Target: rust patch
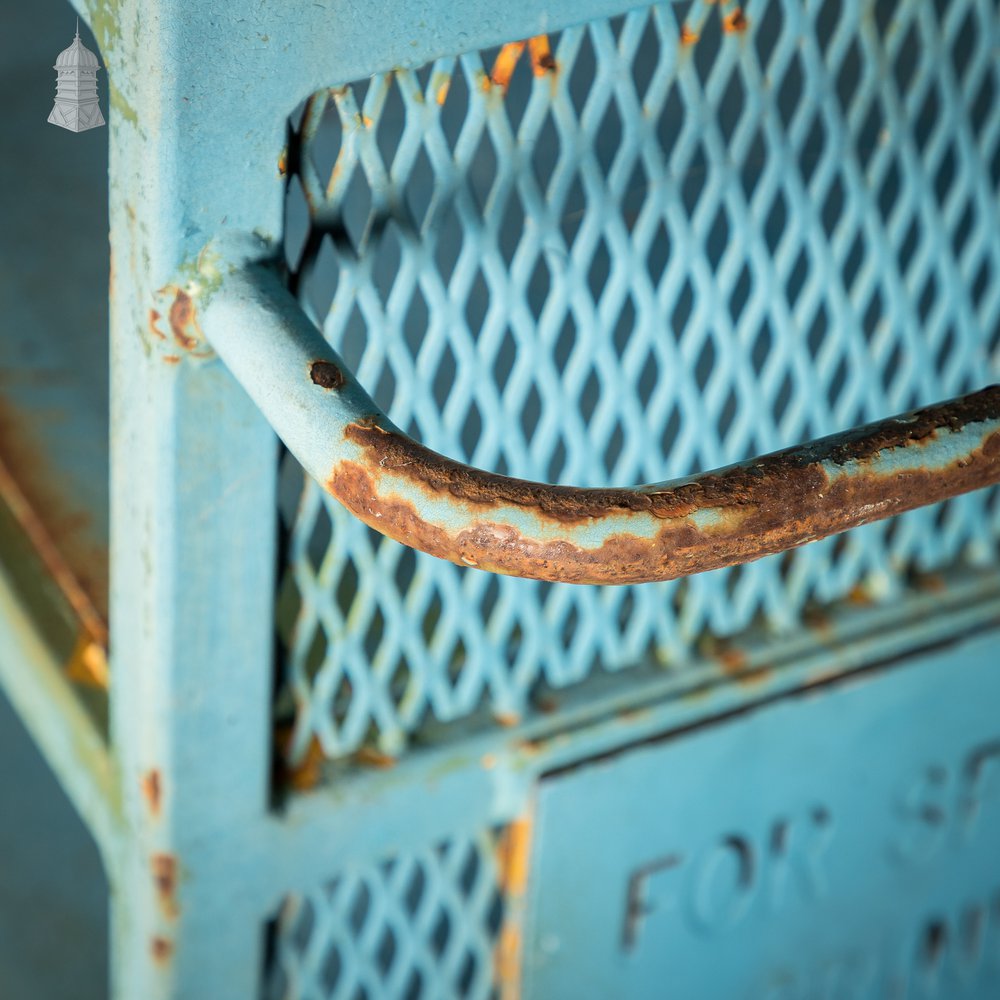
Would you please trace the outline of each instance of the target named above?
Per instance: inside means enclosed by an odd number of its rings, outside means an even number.
[[[692,46],[699,41],[700,35],[692,30],[687,24],[683,24],[680,33],[680,43],[682,47],[688,47]]]
[[[147,803],[152,818],[158,818],[161,811],[161,801],[162,797],[161,776],[158,769],[151,769],[141,778],[141,791]]]
[[[179,912],[176,899],[177,879],[177,859],[170,853],[157,853],[152,855],[150,862],[153,879],[162,910],[167,917],[172,919],[176,918]]]
[[[511,728],[517,725],[520,721],[520,716],[514,712],[508,712],[500,711],[493,713],[493,718],[496,723],[502,727],[507,728]]]
[[[625,724],[630,724],[647,718],[652,714],[650,708],[643,706],[635,706],[628,708],[622,709],[617,712],[617,717],[619,721]]]
[[[338,390],[345,384],[345,376],[339,367],[331,361],[318,360],[311,363],[310,368],[310,378],[313,383],[325,389]]]
[[[500,87],[503,94],[506,95],[514,72],[527,43],[525,40],[506,43],[502,48],[496,58],[489,77],[483,83],[488,90],[491,84]]]
[[[325,759],[325,755],[318,737],[313,735],[301,762],[290,768],[283,769],[283,776],[287,785],[296,791],[301,792],[307,791],[319,785],[322,779],[322,769]],[[291,731],[287,738],[291,739]],[[285,749],[287,753],[287,744]]]
[[[281,178],[287,176],[288,170],[288,147],[284,147],[279,155],[277,166],[278,174]]]
[[[17,408],[6,403],[0,394],[0,497],[76,616],[86,637],[104,651],[108,643],[107,614],[108,576],[107,547],[96,537],[89,512],[73,505],[73,498],[68,496],[58,473],[44,461],[46,452]]]
[[[177,287],[174,300],[170,307],[168,321],[175,342],[185,350],[189,351],[199,346],[203,338],[197,320],[193,301],[188,293]]]
[[[961,399],[848,431],[675,484],[666,483],[632,488],[585,489],[528,482],[475,469],[439,455],[416,442],[369,419],[347,426],[344,436],[368,451],[375,466],[399,473],[431,493],[450,494],[459,500],[491,507],[500,502],[536,508],[544,515],[556,521],[577,522],[617,511],[647,511],[661,518],[684,516],[706,507],[738,505],[758,498],[770,484],[809,474],[811,486],[822,486],[827,478],[819,467],[822,462],[841,467],[850,462],[865,462],[885,450],[909,446],[945,428],[956,432],[971,423],[1000,419],[1000,386],[993,386]],[[993,432],[980,450],[988,460],[1000,456],[1000,432]]]
[[[828,612],[822,606],[814,605],[806,608],[802,613],[802,619],[804,624],[809,628],[822,632],[828,632],[832,627],[832,621]]]
[[[104,690],[108,690],[110,679],[106,652],[103,646],[96,642],[88,632],[82,631],[78,638],[66,667],[66,676],[72,682]]]
[[[445,104],[450,87],[451,78],[449,74],[437,84],[435,95],[436,103],[440,106]]]
[[[529,856],[532,839],[533,825],[531,817],[526,815],[513,820],[504,830],[499,842],[497,852],[498,886],[505,896],[519,896],[523,894],[527,886]]]
[[[751,670],[742,672],[735,679],[737,684],[745,687],[752,688],[767,682],[771,678],[773,671],[771,668],[762,666]]]
[[[497,765],[497,759],[495,755],[490,753],[482,755],[481,761],[481,765],[484,770],[493,770]]]
[[[733,647],[727,647],[722,649],[717,653],[716,657],[722,668],[723,672],[729,675],[735,675],[743,673],[747,667],[748,657],[744,651]]]
[[[356,763],[362,766],[376,769],[385,770],[395,767],[397,762],[396,758],[370,746],[363,746],[356,751],[355,756]]]
[[[162,357],[163,362],[170,365],[175,365],[180,363],[181,359],[179,355],[169,354]]]
[[[983,445],[945,468],[876,471],[864,467],[882,451],[903,448],[945,428],[952,430],[1000,417],[1000,387],[992,387],[965,398],[767,456],[691,480],[629,489],[581,489],[532,483],[473,469],[441,456],[371,419],[351,424],[344,433],[366,453],[364,464],[345,460],[337,464],[325,486],[364,522],[399,541],[461,565],[477,565],[484,570],[562,582],[617,583],[668,579],[755,559],[840,531],[1000,481],[1000,451],[992,433]],[[646,512],[664,521],[653,538],[639,538],[624,528],[595,549],[585,549],[564,538],[537,540],[493,519],[493,510],[502,505],[528,507],[541,519],[560,525],[578,524],[610,515]],[[413,503],[384,493],[379,481],[384,472],[406,480],[422,494],[458,501],[465,507],[466,526],[450,531],[424,520]],[[711,512],[709,524],[699,528],[689,515],[699,511]],[[851,463],[850,475],[830,476],[829,469]]]
[[[522,919],[524,900],[528,882],[530,854],[533,832],[533,821],[529,814],[514,820],[505,828],[498,843],[496,856],[498,887],[505,898],[506,914],[493,955],[495,981],[500,989],[500,996],[505,1000],[519,996],[523,947],[522,934]]]
[[[153,337],[160,340],[167,340],[166,334],[158,328],[157,324],[161,318],[161,313],[155,309],[150,309],[149,313],[148,328]]]
[[[933,572],[917,572],[913,574],[911,582],[915,589],[928,593],[942,593],[948,588],[944,578],[941,574]]]
[[[534,76],[544,76],[556,72],[558,67],[555,59],[551,51],[549,39],[547,33],[532,37],[528,42],[529,52]]]
[[[729,34],[743,34],[748,30],[749,24],[742,7],[736,7],[724,16],[722,24],[723,31]]]
[[[493,954],[494,979],[498,986],[501,1000],[515,1000],[519,995],[520,974],[522,947],[522,935],[520,926],[509,919],[501,929]]]
[[[161,936],[154,936],[151,940],[150,948],[153,959],[158,965],[166,965],[170,960],[173,953],[173,945],[171,941]]]

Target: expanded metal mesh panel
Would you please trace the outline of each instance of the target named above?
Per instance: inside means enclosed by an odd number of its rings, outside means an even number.
[[[423,997],[490,998],[496,995],[498,947],[505,916],[497,853],[504,850],[504,839],[488,834],[476,840],[458,839],[434,849],[402,855],[384,864],[348,873],[310,893],[288,897],[278,918],[275,950],[264,991],[265,1000],[375,1000],[386,997],[414,1000]]]
[[[491,52],[473,52],[320,92],[307,102],[290,127],[287,258],[301,300],[393,421],[447,455],[515,476],[591,486],[656,481],[724,464],[980,387],[1000,370],[1000,295],[998,17],[993,3],[965,0],[919,3],[763,0],[742,10],[705,3],[658,5]],[[328,756],[346,755],[370,740],[394,754],[426,719],[455,720],[486,704],[499,717],[521,713],[537,683],[566,686],[597,670],[621,670],[653,657],[668,669],[694,670],[699,637],[736,634],[757,618],[779,630],[794,627],[805,609],[863,591],[876,598],[901,593],[910,574],[967,559],[993,559],[1000,522],[996,491],[981,492],[749,565],[670,584],[601,589],[501,578],[435,561],[374,534],[302,477],[290,457],[284,469],[288,561],[279,600],[284,663],[279,710],[296,716],[289,757],[298,762],[316,740]]]

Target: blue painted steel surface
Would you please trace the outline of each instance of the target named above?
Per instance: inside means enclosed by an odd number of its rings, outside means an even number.
[[[525,996],[542,1000],[665,997],[771,1000],[948,997],[987,1000],[1000,994],[1000,749],[998,642],[995,632],[950,651],[915,657],[909,664],[794,697],[709,728],[578,768],[542,781],[535,812]]]
[[[113,891],[114,993],[120,999],[255,997],[263,975],[275,995],[316,996],[514,994],[524,953],[535,956],[546,935],[523,936],[524,890],[551,907],[565,904],[544,839],[532,855],[527,814],[542,774],[635,742],[685,728],[881,659],[905,656],[997,623],[997,494],[984,492],[755,566],[642,589],[573,588],[493,578],[414,556],[335,510],[285,462],[282,548],[276,543],[277,443],[269,426],[201,336],[201,312],[224,281],[201,251],[229,232],[256,232],[275,257],[299,196],[306,232],[286,235],[292,278],[306,306],[392,420],[433,447],[518,476],[600,483],[662,478],[640,471],[669,451],[676,477],[971,390],[996,377],[1000,297],[998,17],[977,0],[932,5],[765,0],[738,16],[715,5],[647,7],[616,19],[621,2],[450,4],[278,3],[80,0],[108,68],[112,270],[112,756],[87,732],[86,767],[75,768],[73,708],[50,657],[37,677],[3,669],[90,824],[103,829]],[[980,685],[927,683],[939,703],[978,712],[990,656]],[[877,682],[913,695],[940,668],[907,664]],[[743,752],[748,773],[759,775],[779,751],[766,736]],[[294,731],[276,739],[285,777],[274,787],[270,756],[272,711]],[[15,609],[3,627],[29,659],[38,637],[17,627]],[[548,31],[551,64],[541,43],[496,53],[485,49]],[[271,705],[274,619],[284,644]],[[305,118],[286,116],[318,90]]]

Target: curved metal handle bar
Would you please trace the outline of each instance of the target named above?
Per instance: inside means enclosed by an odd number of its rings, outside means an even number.
[[[400,542],[461,565],[541,580],[596,584],[621,584],[665,580],[748,561],[1000,481],[1000,386],[691,478],[631,488],[588,489],[540,484],[492,474],[445,458],[408,437],[381,412],[302,311],[271,266],[247,261],[245,250],[229,265],[211,256],[215,288],[199,311],[204,334],[306,470],[363,522]]]

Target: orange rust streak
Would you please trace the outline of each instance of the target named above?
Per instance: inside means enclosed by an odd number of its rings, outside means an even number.
[[[681,26],[680,40],[680,44],[685,47],[693,45],[698,42],[700,35],[688,27],[687,23]]]
[[[160,312],[154,309],[149,309],[149,319],[148,324],[150,332],[155,338],[162,340],[166,340],[167,336],[158,328],[157,324],[161,317]]]
[[[88,633],[83,632],[78,638],[66,668],[66,675],[70,681],[108,690],[110,679],[106,651],[102,646],[95,642]]]
[[[807,467],[771,485],[771,493],[763,492],[756,503],[746,498],[731,500],[740,516],[723,517],[721,524],[703,533],[683,515],[668,517],[655,537],[648,540],[625,534],[612,536],[597,549],[584,549],[565,539],[542,541],[525,537],[511,526],[491,521],[486,509],[481,520],[454,534],[424,519],[411,502],[380,496],[376,480],[365,466],[342,461],[327,485],[328,490],[365,523],[399,541],[458,564],[468,563],[473,556],[482,569],[545,580],[581,583],[623,583],[668,579],[755,559],[861,524],[998,482],[1000,463],[983,461],[982,451],[973,453],[969,463],[943,477],[937,473],[907,472],[891,479],[856,476],[831,484],[821,469]]]
[[[505,44],[496,57],[490,77],[493,84],[502,88],[502,92],[506,94],[516,66],[526,46],[526,42],[522,40]]]
[[[747,688],[752,688],[768,681],[774,672],[769,668],[765,667],[760,667],[740,674],[736,678],[736,683]]]
[[[435,99],[438,105],[444,105],[450,88],[450,77],[448,77],[442,82],[441,82],[436,91]]]
[[[153,818],[158,818],[161,810],[162,790],[160,773],[158,769],[152,769],[143,776],[141,783],[141,790],[149,808],[150,813]]]
[[[355,760],[359,765],[372,768],[384,770],[393,768],[397,762],[396,758],[373,747],[365,746],[359,749],[355,755]]]
[[[619,583],[669,579],[750,560],[1000,481],[1000,431],[988,435],[980,446],[946,468],[830,477],[829,467],[866,463],[883,451],[904,447],[947,428],[956,431],[967,424],[995,420],[1000,404],[1000,386],[967,397],[759,459],[676,485],[635,489],[576,489],[510,479],[462,465],[368,419],[348,426],[344,435],[366,453],[363,462],[339,461],[325,487],[364,522],[397,540],[460,565],[476,565],[485,570],[560,582]],[[615,514],[646,513],[663,521],[654,538],[638,538],[625,528],[595,549],[582,548],[564,536],[542,541],[492,518],[498,505],[521,505],[555,526],[571,526]],[[469,514],[465,527],[450,530],[424,519],[417,504],[389,493],[381,478],[389,474],[431,498],[461,503]],[[698,510],[713,510],[717,523],[700,529],[689,517]]]
[[[318,786],[322,778],[322,768],[325,758],[322,746],[318,738],[314,734],[301,761],[287,771],[287,784],[295,791],[307,791]]]
[[[535,76],[543,76],[553,72],[558,68],[551,51],[549,39],[547,34],[531,37],[528,42],[533,71]]]
[[[738,674],[744,671],[747,665],[748,660],[745,652],[736,648],[729,647],[723,650],[716,656],[724,672],[728,674]]]
[[[533,823],[530,814],[514,819],[504,830],[498,849],[498,885],[505,895],[521,896],[527,887],[528,867],[533,829]]]
[[[736,7],[723,18],[723,31],[730,34],[742,34],[746,32],[749,26],[749,22],[746,17],[741,7]]]
[[[159,965],[164,965],[171,959],[173,952],[173,946],[172,942],[165,938],[160,936],[154,936],[151,940],[151,953],[155,962]]]
[[[166,853],[158,853],[151,856],[150,862],[153,879],[163,912],[168,917],[172,919],[177,918],[179,911],[176,899],[177,877],[177,861],[173,855]]]
[[[929,572],[923,572],[916,575],[913,581],[915,587],[920,590],[933,593],[942,593],[946,588],[946,583],[943,577],[939,573]]]
[[[528,886],[529,864],[533,833],[533,819],[529,813],[514,820],[504,830],[497,847],[498,886],[505,898],[506,916],[493,956],[495,978],[500,990],[501,1000],[512,1000],[520,994],[521,966],[523,949],[522,932],[522,920],[523,900]]]
[[[521,927],[517,924],[509,922],[502,927],[493,955],[495,981],[500,985],[500,1000],[512,1000],[519,996],[519,988],[522,946]]]
[[[178,288],[173,302],[170,307],[169,314],[169,324],[175,341],[186,350],[191,350],[196,347],[202,339],[201,332],[195,314],[194,304],[187,292]]]
[[[35,510],[2,458],[0,458],[0,496],[34,548],[49,574],[63,593],[89,639],[104,649],[108,641],[107,623],[77,576],[68,564],[58,543],[61,534],[70,535],[74,525],[66,524],[61,532],[54,536]],[[36,474],[38,467],[37,452],[29,457],[27,468]],[[5,445],[10,439],[2,425],[7,421],[0,421],[0,439]],[[57,508],[44,502],[46,498],[42,497],[41,508],[52,510]],[[100,587],[102,578],[99,573],[95,585]],[[88,560],[92,567],[94,561]]]

